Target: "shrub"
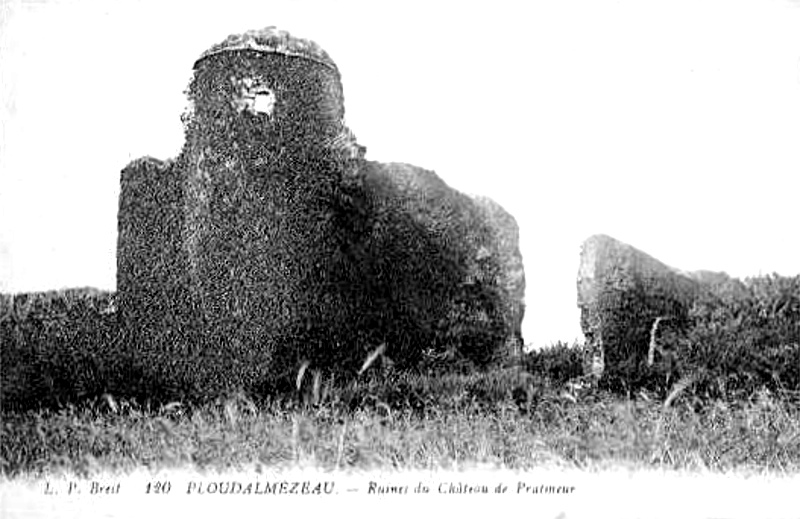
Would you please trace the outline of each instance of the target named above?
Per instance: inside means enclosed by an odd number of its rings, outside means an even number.
[[[779,391],[800,389],[800,277],[783,277],[772,275],[745,279],[744,290],[736,293],[722,292],[703,296],[696,301],[690,311],[691,326],[683,336],[673,336],[667,342],[668,349],[674,352],[674,377],[689,376],[693,379],[696,394],[708,398],[746,398],[763,388]]]
[[[571,345],[560,341],[550,346],[529,352],[524,356],[523,365],[526,371],[532,374],[542,376],[552,386],[560,386],[572,379],[580,377],[584,374],[584,358],[586,354],[584,346],[577,344]]]
[[[123,383],[128,374],[126,357],[114,348],[117,338],[114,294],[93,289],[72,289],[68,290],[1,296],[3,312],[0,316],[0,375],[2,375],[0,401],[3,409],[42,407],[69,402],[97,395],[110,390],[114,383]]]

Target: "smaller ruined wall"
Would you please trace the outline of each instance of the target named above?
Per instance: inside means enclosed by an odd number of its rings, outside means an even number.
[[[724,274],[689,274],[670,267],[641,251],[607,236],[595,235],[585,241],[582,248],[578,279],[578,304],[581,311],[581,326],[589,346],[602,352],[604,364],[603,382],[607,385],[620,389],[630,389],[640,384],[646,376],[651,335],[657,320],[665,325],[680,328],[686,324],[692,304],[700,294],[711,290],[711,281]]]

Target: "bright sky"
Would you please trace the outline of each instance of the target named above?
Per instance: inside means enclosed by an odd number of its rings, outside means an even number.
[[[128,161],[145,154],[164,159],[176,155],[182,144],[181,110],[193,60],[209,46],[232,33],[274,25],[319,42],[338,64],[343,76],[348,122],[372,159],[408,162],[434,170],[455,188],[493,197],[518,219],[527,278],[525,340],[536,346],[580,337],[575,283],[581,242],[593,233],[610,234],[678,268],[721,270],[740,276],[771,272],[800,274],[800,242],[797,230],[800,193],[800,2],[787,0],[582,0],[462,2],[309,2],[19,1],[0,0],[0,291],[25,291],[80,286],[115,288],[116,220],[119,172]]]

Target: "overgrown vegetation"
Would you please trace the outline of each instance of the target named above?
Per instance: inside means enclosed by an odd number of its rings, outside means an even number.
[[[117,336],[114,294],[93,289],[73,289],[61,291],[13,295],[0,295],[0,397],[3,410],[36,406],[53,407],[101,394],[129,375],[124,352],[116,350]]]
[[[727,285],[730,290],[713,292],[696,301],[690,312],[689,327],[679,333],[668,334],[660,340],[665,351],[658,366],[654,370],[654,377],[665,391],[680,380],[693,385],[694,392],[706,399],[743,400],[765,388],[774,393],[800,392],[800,277],[785,277],[771,275],[746,279],[741,283]]]
[[[483,463],[521,470],[545,465],[595,469],[622,464],[635,467],[792,472],[800,471],[800,359],[799,354],[800,292],[797,278],[768,277],[745,280],[746,292],[701,301],[692,311],[693,326],[683,334],[666,334],[659,337],[662,352],[653,369],[665,391],[643,389],[623,396],[598,389],[585,373],[587,351],[580,345],[557,344],[525,355],[519,366],[484,371],[446,370],[434,361],[418,372],[396,370],[376,350],[358,376],[344,377],[303,366],[291,387],[275,394],[229,394],[205,403],[157,400],[142,392],[126,391],[125,383],[136,387],[136,375],[119,347],[112,294],[83,291],[2,299],[2,430],[0,434],[0,473],[7,477],[65,472],[87,475],[102,471],[178,467],[210,469],[311,466],[326,470],[358,468],[457,468]]]

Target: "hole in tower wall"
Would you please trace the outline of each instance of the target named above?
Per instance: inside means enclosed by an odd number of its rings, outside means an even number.
[[[274,93],[271,91],[257,93],[254,98],[251,109],[257,113],[266,114],[271,116],[273,113],[276,101]]]
[[[266,81],[260,77],[253,78],[249,77],[238,79],[231,76],[231,80],[234,84],[235,93],[231,101],[233,106],[237,112],[244,112],[262,114],[272,116],[276,105],[276,97],[275,92],[266,85]]]

